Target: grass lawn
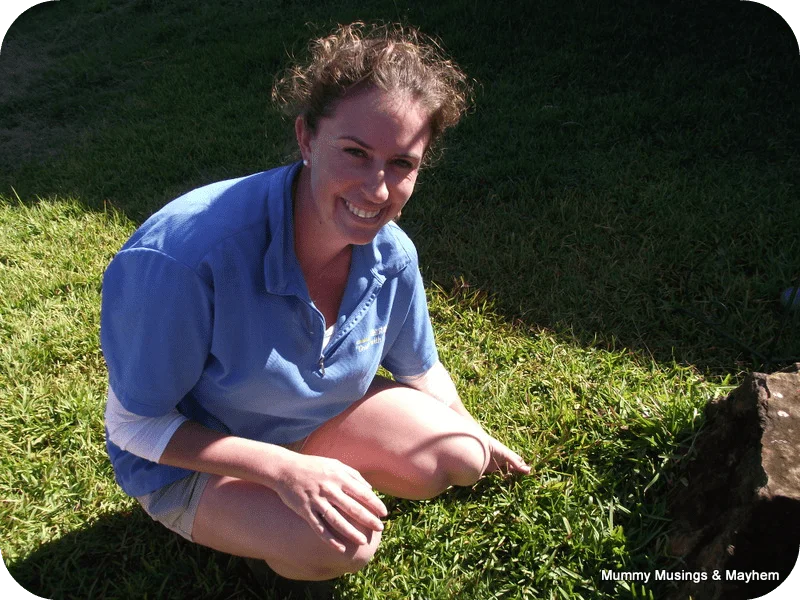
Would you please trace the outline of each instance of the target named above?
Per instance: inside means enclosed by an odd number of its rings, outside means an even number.
[[[529,459],[535,474],[523,479],[485,478],[472,489],[457,489],[425,503],[386,499],[390,512],[380,552],[364,571],[335,582],[340,598],[651,598],[664,590],[601,580],[601,569],[681,568],[669,551],[667,497],[682,490],[682,473],[709,400],[733,388],[746,370],[773,369],[800,357],[800,311],[786,312],[779,303],[781,291],[800,279],[800,214],[798,210],[800,57],[791,29],[771,11],[753,2],[538,1],[478,2],[183,0],[66,0],[35,6],[10,28],[0,56],[0,549],[12,575],[31,591],[46,598],[260,598],[241,560],[193,546],[155,525],[116,486],[105,455],[103,423],[105,372],[98,341],[100,286],[104,267],[139,222],[175,196],[201,184],[275,167],[292,158],[291,127],[268,102],[272,77],[310,36],[355,19],[402,20],[436,36],[478,84],[475,109],[447,140],[443,160],[424,175],[400,222],[418,246],[441,356],[469,408],[491,431]]]

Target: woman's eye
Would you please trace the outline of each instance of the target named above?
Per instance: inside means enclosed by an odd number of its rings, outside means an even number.
[[[354,156],[360,157],[364,157],[367,155],[366,154],[362,149],[358,148],[345,148],[345,152]]]
[[[414,164],[411,162],[407,160],[403,159],[399,159],[395,161],[395,164],[401,168],[405,169],[410,170],[414,168]]]

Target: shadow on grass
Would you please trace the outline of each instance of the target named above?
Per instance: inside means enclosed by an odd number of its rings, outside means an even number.
[[[269,594],[255,588],[243,560],[189,543],[151,520],[137,507],[130,512],[108,514],[86,526],[42,545],[26,557],[8,566],[11,574],[22,587],[39,596],[50,599],[105,598],[172,598],[179,600],[190,598],[270,598]]]
[[[255,172],[286,162],[292,128],[267,106],[271,79],[314,31],[325,31],[329,23],[372,18],[405,20],[443,39],[447,48],[479,83],[476,110],[455,130],[441,164],[423,178],[402,222],[420,250],[425,275],[445,288],[465,284],[492,294],[509,321],[561,331],[582,345],[627,348],[666,363],[674,360],[719,374],[733,374],[800,355],[799,312],[785,320],[777,298],[800,274],[800,211],[796,210],[799,123],[796,117],[800,72],[795,36],[783,20],[760,3],[717,0],[650,5],[632,0],[613,4],[557,1],[499,3],[411,3],[400,11],[396,2],[317,4],[243,1],[201,5],[181,0],[171,3],[121,1],[40,4],[19,21],[0,62],[13,82],[0,97],[3,147],[0,193],[14,188],[22,197],[74,196],[96,211],[110,204],[137,223],[176,195],[201,184]]]
[[[787,312],[778,300],[782,291],[800,281],[800,211],[796,211],[798,175],[800,125],[796,117],[800,63],[795,36],[782,19],[758,4],[706,1],[691,4],[672,2],[652,8],[640,4],[603,8],[587,19],[573,15],[573,33],[551,14],[537,20],[524,10],[518,18],[546,37],[548,27],[565,35],[559,43],[537,39],[522,46],[512,34],[498,41],[498,52],[515,60],[485,80],[477,112],[467,118],[440,170],[425,177],[405,215],[428,276],[446,289],[468,286],[488,292],[509,321],[557,330],[584,346],[626,348],[669,365],[674,360],[719,374],[782,367],[800,357],[800,311]],[[453,202],[440,202],[454,181],[459,181]],[[490,56],[480,66],[492,65]]]

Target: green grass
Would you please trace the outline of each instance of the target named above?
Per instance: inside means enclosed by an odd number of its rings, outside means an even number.
[[[800,213],[797,209],[798,137],[798,47],[786,24],[756,3],[529,2],[487,3],[319,2],[73,0],[36,6],[11,27],[0,60],[0,124],[0,551],[13,575],[37,595],[53,598],[257,598],[240,560],[193,546],[156,526],[116,487],[105,455],[102,416],[106,374],[98,343],[100,283],[106,263],[142,219],[176,195],[203,183],[261,170],[285,162],[292,153],[290,127],[268,103],[271,78],[311,34],[354,19],[404,19],[439,37],[479,85],[475,109],[448,140],[441,164],[423,176],[401,222],[419,249],[441,354],[472,414],[534,464],[534,476],[507,481],[495,476],[425,503],[386,499],[390,510],[384,542],[370,567],[335,584],[342,598],[635,598],[656,592],[600,581],[601,569],[646,570],[669,565],[667,497],[682,490],[681,472],[708,400],[729,390],[746,370],[775,367],[800,354],[800,315],[781,311],[778,294],[800,276]]]

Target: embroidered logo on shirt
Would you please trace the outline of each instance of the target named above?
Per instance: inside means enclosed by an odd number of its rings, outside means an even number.
[[[383,341],[387,326],[383,326],[373,329],[370,333],[370,335],[356,342],[356,348],[358,352],[362,352],[373,346],[378,344]]]

